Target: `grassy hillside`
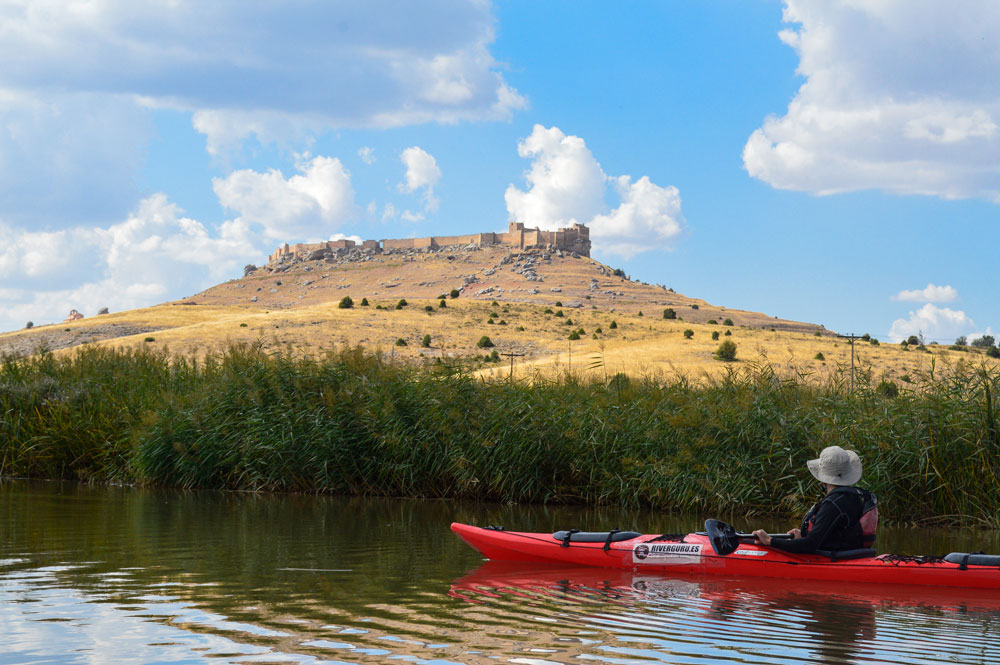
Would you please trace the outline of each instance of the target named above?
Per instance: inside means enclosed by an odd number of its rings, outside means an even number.
[[[303,261],[275,269],[266,267],[178,302],[0,334],[0,353],[31,353],[42,347],[61,353],[76,346],[165,348],[175,354],[203,356],[243,342],[304,354],[358,346],[403,360],[463,359],[485,375],[508,376],[512,370],[506,353],[516,354],[513,370],[516,377],[550,377],[568,372],[595,377],[681,374],[696,380],[723,375],[734,366],[766,363],[780,376],[818,382],[849,380],[850,344],[820,326],[773,318],[764,314],[728,309],[672,292],[668,287],[634,282],[592,259],[538,252],[511,254],[502,249],[458,249],[434,253],[408,252],[359,260]],[[856,370],[905,385],[933,373],[948,373],[964,362],[995,362],[974,351],[960,352],[929,344],[924,350],[859,341],[855,347]],[[722,362],[713,355],[724,340],[736,344],[736,362]],[[462,290],[458,298],[446,298],[444,308],[436,297],[454,289]],[[337,306],[346,295],[355,302],[351,309]],[[488,336],[494,347],[476,346],[483,336]],[[482,360],[496,351],[493,361]]]

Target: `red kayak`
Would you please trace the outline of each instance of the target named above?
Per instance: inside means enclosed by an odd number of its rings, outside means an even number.
[[[695,576],[722,575],[733,577],[760,577],[870,583],[879,583],[1000,589],[1000,556],[979,554],[953,553],[943,557],[922,557],[876,554],[873,550],[803,555],[786,553],[757,544],[744,536],[736,539],[736,533],[692,533],[684,535],[647,535],[626,531],[586,533],[573,530],[553,534],[509,531],[499,527],[477,527],[454,522],[450,527],[461,539],[491,560],[531,562],[624,569],[636,572],[663,573]]]

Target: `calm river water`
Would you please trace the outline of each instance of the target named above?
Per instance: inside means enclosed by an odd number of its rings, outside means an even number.
[[[0,483],[0,505],[4,513],[0,542],[0,663],[497,663],[1000,663],[1000,598],[962,591],[921,592],[907,586],[863,589],[764,582],[676,579],[597,569],[557,570],[487,564],[447,529],[454,520],[544,532],[563,528],[634,528],[647,532],[695,531],[701,518],[615,511],[466,504],[436,501],[375,500],[80,487],[68,484]],[[960,537],[935,530],[887,530],[879,537],[883,551],[937,554],[953,550],[1000,551],[996,533],[965,533]],[[774,530],[787,524],[761,524]]]

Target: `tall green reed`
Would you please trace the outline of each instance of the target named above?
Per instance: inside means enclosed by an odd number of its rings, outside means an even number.
[[[154,352],[89,349],[58,358],[49,355],[0,361],[0,474],[116,480],[167,486],[322,492],[357,495],[443,497],[525,502],[610,503],[723,513],[799,512],[819,494],[804,464],[828,444],[857,449],[865,464],[864,483],[879,494],[885,515],[896,520],[976,520],[994,525],[1000,502],[1000,464],[996,396],[1000,376],[989,366],[960,366],[889,399],[864,372],[852,394],[839,378],[823,386],[779,377],[769,366],[745,363],[722,378],[696,383],[682,377],[568,377],[534,384],[479,379],[454,366],[410,367],[355,349],[314,357],[267,353],[257,346],[236,346],[202,361]]]

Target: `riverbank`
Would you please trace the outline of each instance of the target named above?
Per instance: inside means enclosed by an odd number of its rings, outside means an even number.
[[[863,484],[879,494],[883,515],[895,521],[958,521],[997,526],[1000,503],[1000,435],[994,401],[1000,377],[992,368],[965,367],[945,378],[927,377],[907,391],[863,377],[853,394],[840,383],[818,386],[777,379],[767,366],[746,366],[721,380],[695,385],[681,378],[585,380],[572,376],[537,384],[481,380],[447,364],[420,367],[396,364],[356,349],[313,358],[266,354],[254,346],[236,346],[200,362],[147,350],[84,349],[72,356],[5,359],[0,364],[0,476],[63,478],[166,486],[381,496],[440,497],[511,502],[608,504],[725,513],[795,513],[811,505],[819,491],[804,466],[823,446],[837,444],[857,450],[866,464]]]

